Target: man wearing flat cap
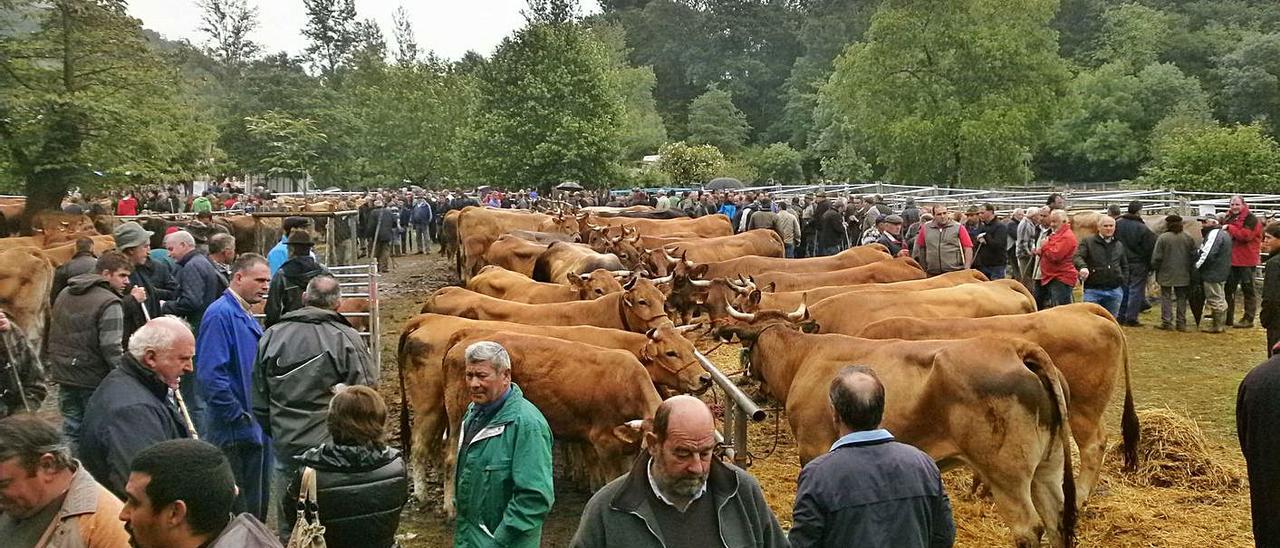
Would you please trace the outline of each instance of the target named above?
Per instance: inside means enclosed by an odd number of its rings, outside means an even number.
[[[161,302],[176,299],[179,288],[175,272],[166,261],[157,260],[150,255],[152,232],[146,230],[136,222],[130,221],[117,226],[113,233],[116,249],[125,255],[132,263],[132,271],[128,278],[130,290],[121,301],[124,317],[122,344],[126,346],[131,334],[148,321],[148,315],[152,318],[162,316]]]
[[[314,278],[321,275],[329,275],[329,271],[317,262],[312,253],[314,243],[309,232],[301,228],[290,232],[287,240],[288,258],[272,277],[265,307],[265,326],[270,327],[279,321],[281,317],[288,313],[303,307],[303,294],[309,282]]]

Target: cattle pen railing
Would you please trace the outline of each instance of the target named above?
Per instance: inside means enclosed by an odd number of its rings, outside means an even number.
[[[767,413],[762,409],[708,359],[702,353],[695,350],[695,356],[701,366],[711,376],[713,383],[725,393],[727,402],[722,429],[718,437],[722,438],[721,442],[727,446],[726,455],[737,466],[744,468],[750,465],[748,449],[748,421],[760,422],[767,418]]]
[[[265,218],[277,218],[304,217],[314,224],[318,220],[324,220],[324,253],[323,262],[327,265],[357,265],[357,252],[355,244],[358,233],[358,210],[348,211],[327,211],[323,212],[291,211],[254,212],[250,214],[255,222],[255,233],[258,239],[257,246],[265,253],[278,243],[261,227],[261,220]]]
[[[381,363],[380,320],[380,304],[378,284],[379,275],[374,264],[325,266],[331,276],[338,281],[341,299],[356,298],[367,299],[368,305],[366,311],[339,311],[338,313],[349,321],[356,325],[357,332],[366,344],[374,364],[380,371]],[[253,314],[254,318],[261,322],[265,320],[265,314]],[[363,329],[357,327],[360,323],[364,324]],[[363,318],[363,322],[353,320]]]

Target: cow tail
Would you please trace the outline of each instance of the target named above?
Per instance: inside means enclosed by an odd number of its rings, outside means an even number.
[[[1071,449],[1071,436],[1067,406],[1068,398],[1068,388],[1060,373],[1049,356],[1043,349],[1036,347],[1032,353],[1035,359],[1023,361],[1026,365],[1039,379],[1045,388],[1053,406],[1053,426],[1059,436],[1063,451],[1063,504],[1061,524],[1062,545],[1066,548],[1071,548],[1074,544],[1077,519],[1077,507]]]
[[[1131,387],[1130,364],[1130,359],[1127,346],[1127,341],[1122,334],[1121,338],[1124,357],[1123,369],[1124,375],[1125,393],[1121,425],[1122,431],[1122,441],[1124,457],[1124,471],[1131,473],[1136,472],[1138,464],[1138,447],[1140,440],[1140,426],[1139,419],[1136,413]]]
[[[397,370],[400,394],[399,436],[401,441],[403,454],[405,462],[412,462],[412,429],[409,408],[408,408],[405,378],[405,371],[408,360],[407,354],[405,350],[408,339],[412,332],[412,329],[404,329],[399,338],[397,348]]]

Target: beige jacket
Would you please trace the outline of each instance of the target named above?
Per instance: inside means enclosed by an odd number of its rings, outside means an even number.
[[[68,492],[52,526],[52,530],[36,548],[128,548],[129,536],[119,518],[122,503],[96,481],[88,471],[77,462],[77,469]]]

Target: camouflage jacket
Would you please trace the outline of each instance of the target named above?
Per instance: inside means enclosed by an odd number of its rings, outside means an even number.
[[[21,328],[13,325],[8,331],[0,332],[0,419],[24,410],[24,395],[26,402],[26,406],[33,412],[39,408],[47,393],[46,377],[40,362]]]

